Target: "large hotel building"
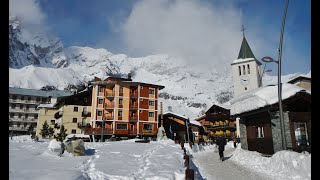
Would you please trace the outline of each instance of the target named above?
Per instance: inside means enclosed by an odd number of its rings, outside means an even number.
[[[132,82],[132,78],[122,78],[110,77],[104,80],[98,79],[91,83],[92,87],[91,121],[91,128],[86,128],[85,134],[94,135],[94,139],[100,139],[102,133],[104,139],[114,135],[118,137],[124,136],[125,137],[136,137],[138,134],[146,137],[156,137],[158,128],[157,126],[158,122],[158,91],[164,88],[164,86],[139,82]]]

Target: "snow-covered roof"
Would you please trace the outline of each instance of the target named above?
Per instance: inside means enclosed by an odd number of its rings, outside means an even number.
[[[166,112],[162,115],[171,115],[169,114],[174,115],[180,117],[184,119],[190,119],[188,117],[181,115],[180,115],[176,113],[170,112]]]
[[[266,87],[261,87],[247,92],[240,95],[230,100],[229,102],[231,106],[231,115],[234,115],[254,110],[258,109],[265,106],[274,104],[278,102],[278,86],[264,86]],[[288,99],[289,98],[295,95],[296,93],[301,92],[307,92],[305,93],[311,94],[310,90],[306,90],[295,85],[287,83],[283,83],[282,86],[282,100]]]
[[[197,126],[202,126],[201,123],[195,120],[190,120],[190,123]]]
[[[255,59],[253,58],[247,58],[241,59],[242,58],[234,60],[232,64],[243,63],[244,62],[255,61]]]
[[[69,136],[68,134],[66,138],[74,138],[72,137],[81,138],[90,138],[90,136],[89,135],[79,134],[69,134]]]
[[[54,97],[69,96],[73,94],[73,93],[69,91],[59,90],[46,91],[42,90],[31,89],[19,88],[13,87],[9,87],[9,94],[26,95],[30,96],[45,97],[50,97],[48,96]]]
[[[190,120],[188,117],[181,115],[171,112],[166,112],[162,115],[172,115],[176,116],[181,117],[181,118],[186,120],[189,119],[189,122],[194,125],[199,126],[201,126],[200,122],[194,120]]]
[[[48,104],[41,104],[37,107],[40,108],[55,108],[53,107],[57,104],[55,103],[52,103]]]

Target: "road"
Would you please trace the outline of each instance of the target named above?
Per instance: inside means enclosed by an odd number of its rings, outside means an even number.
[[[258,174],[236,164],[229,160],[227,160],[231,157],[234,150],[229,148],[224,151],[225,161],[220,161],[218,152],[211,151],[207,151],[200,153],[194,153],[191,155],[192,157],[193,168],[195,169],[195,172],[198,172],[202,175],[195,174],[195,179],[202,180],[258,180],[256,179],[263,180],[270,180],[272,179]],[[195,166],[198,168],[196,170]]]

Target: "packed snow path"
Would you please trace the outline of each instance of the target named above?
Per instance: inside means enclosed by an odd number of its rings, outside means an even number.
[[[256,179],[263,180],[269,180],[272,178],[268,178],[262,175],[256,174],[257,173],[244,168],[245,167],[240,166],[229,160],[229,158],[231,158],[233,153],[235,149],[230,148],[226,148],[225,152],[224,150],[225,161],[221,161],[219,158],[219,154],[218,152],[210,151],[205,151],[201,153],[194,153],[190,156],[192,156],[192,160],[195,165],[198,169],[204,179],[209,180],[258,180]],[[209,148],[214,148],[215,145],[210,145],[211,147]],[[190,147],[187,151],[191,151]]]

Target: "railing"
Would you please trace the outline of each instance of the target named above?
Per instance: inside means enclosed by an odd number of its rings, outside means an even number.
[[[145,135],[157,135],[155,134],[157,133],[152,130],[142,130],[142,134]]]
[[[130,92],[130,97],[138,97],[138,92]]]
[[[108,98],[114,98],[114,93],[108,93],[107,91],[106,96]]]
[[[42,104],[46,104],[51,103],[49,101],[45,101],[45,102],[33,100],[28,100],[14,99],[9,99],[10,104],[11,103],[15,103],[30,104],[39,104],[37,105]]]
[[[115,118],[112,116],[106,116],[106,119],[109,120],[113,120]]]
[[[138,117],[136,116],[131,116],[130,115],[129,120],[138,120]]]
[[[138,106],[137,104],[130,104],[129,107],[130,108],[134,109],[139,107]]]
[[[22,109],[18,107],[14,108],[9,107],[9,112],[23,112],[34,113],[38,113],[38,110],[37,110],[33,108],[22,108]]]
[[[82,114],[83,117],[87,117],[91,116],[91,112],[89,111],[83,111]]]
[[[112,104],[105,104],[105,109],[113,109],[114,107],[114,105]]]
[[[85,128],[84,133],[84,134],[93,135],[91,134],[97,135],[101,135],[102,132],[102,128]],[[108,128],[104,128],[103,131],[103,135],[111,135],[113,134],[113,130]]]
[[[84,128],[89,126],[91,124],[89,123],[79,122],[78,124],[78,128]]]

